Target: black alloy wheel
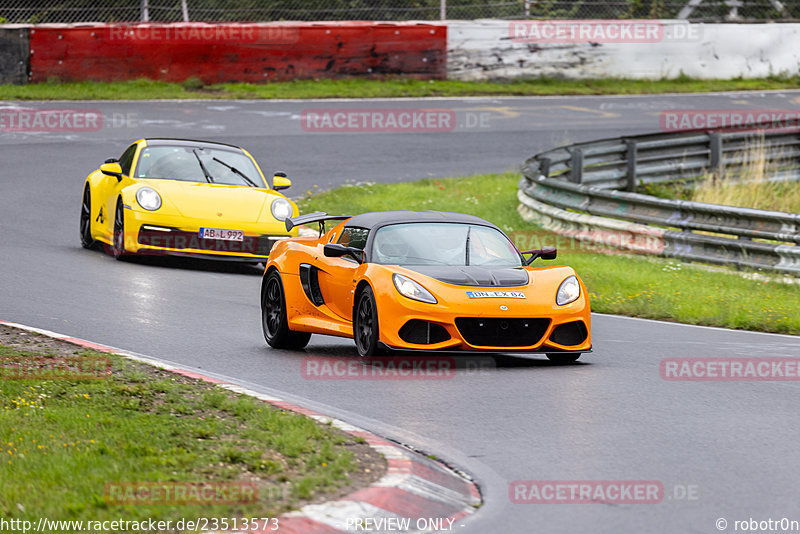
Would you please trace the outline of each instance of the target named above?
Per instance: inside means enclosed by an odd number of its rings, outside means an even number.
[[[312,334],[306,332],[298,332],[290,330],[288,325],[283,284],[279,273],[273,270],[267,276],[263,284],[261,301],[262,309],[262,327],[265,339],[271,347],[281,349],[303,349],[308,343]]]
[[[379,327],[377,309],[374,294],[371,288],[367,285],[359,294],[354,320],[354,338],[358,352],[360,357],[370,357],[380,354],[378,343],[379,337]]]
[[[95,241],[91,235],[91,195],[89,185],[87,184],[84,190],[81,209],[80,220],[80,237],[82,248],[90,249],[94,247]]]

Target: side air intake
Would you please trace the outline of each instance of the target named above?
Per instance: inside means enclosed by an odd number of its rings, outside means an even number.
[[[318,269],[312,265],[306,264],[301,264],[299,267],[299,274],[303,290],[310,301],[316,306],[320,306],[325,303],[319,284],[318,275]]]

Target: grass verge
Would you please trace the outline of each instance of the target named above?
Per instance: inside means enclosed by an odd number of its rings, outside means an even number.
[[[654,184],[643,185],[638,188],[639,192],[663,198],[685,200],[790,213],[800,213],[800,181],[770,181],[771,177],[796,167],[787,164],[785,154],[781,154],[782,158],[775,157],[763,135],[755,135],[746,148],[735,155],[742,165],[728,167],[720,177],[706,171],[698,182]]]
[[[0,325],[0,497],[0,518],[35,521],[40,517],[62,520],[178,520],[182,518],[270,518],[304,504],[337,497],[374,481],[384,470],[384,460],[365,443],[308,418],[214,386],[116,356],[87,351],[73,345]],[[59,380],[46,373],[79,365],[91,379],[79,379],[71,372],[62,372]],[[18,371],[22,361],[26,365],[24,374]],[[181,495],[194,496],[184,503]]]
[[[540,78],[502,82],[439,80],[421,80],[402,78],[373,79],[305,80],[259,84],[234,83],[206,85],[194,78],[181,83],[170,83],[144,79],[118,82],[53,82],[23,85],[0,85],[0,100],[116,100],[171,99],[278,99],[428,97],[572,95],[641,94],[755,90],[796,89],[800,87],[796,77],[784,76],[772,76],[758,79],[700,80],[683,76],[675,79],[643,80],[608,78],[588,80],[570,80],[554,78]]]
[[[750,279],[733,270],[680,263],[661,258],[601,253],[575,246],[524,221],[516,211],[516,189],[519,176],[515,172],[459,178],[425,179],[413,183],[355,185],[307,196],[298,202],[302,212],[323,211],[336,214],[355,214],[367,211],[394,209],[400,204],[405,209],[437,209],[475,214],[495,223],[510,235],[522,250],[546,244],[556,244],[560,251],[557,262],[574,266],[589,289],[593,311],[732,328],[794,334],[800,334],[800,303],[797,284],[784,283],[776,278]],[[537,265],[548,264],[538,259]]]
[[[777,181],[771,182],[766,179],[757,179],[750,181],[742,181],[737,178],[725,178],[717,180],[708,178],[704,181],[696,184],[688,183],[650,184],[637,187],[637,192],[662,198],[692,201],[790,213],[800,213],[800,181]]]

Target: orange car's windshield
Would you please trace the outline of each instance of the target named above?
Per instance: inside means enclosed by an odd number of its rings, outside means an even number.
[[[521,258],[515,247],[503,233],[493,228],[478,225],[451,223],[408,223],[381,227],[375,234],[372,246],[372,262],[380,264],[403,265],[429,265],[517,267],[522,265]]]
[[[166,179],[193,182],[206,182],[230,185],[241,185],[253,187],[265,187],[261,177],[252,161],[246,154],[229,150],[184,146],[154,146],[142,148],[134,175],[137,178]]]

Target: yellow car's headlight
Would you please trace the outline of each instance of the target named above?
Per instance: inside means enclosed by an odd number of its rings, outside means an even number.
[[[136,191],[136,199],[139,205],[144,209],[150,211],[158,210],[162,204],[162,200],[157,191],[149,187],[142,187]]]
[[[274,218],[280,221],[284,221],[286,218],[290,217],[293,213],[293,208],[290,202],[284,198],[278,197],[273,200],[271,206],[271,212]]]

